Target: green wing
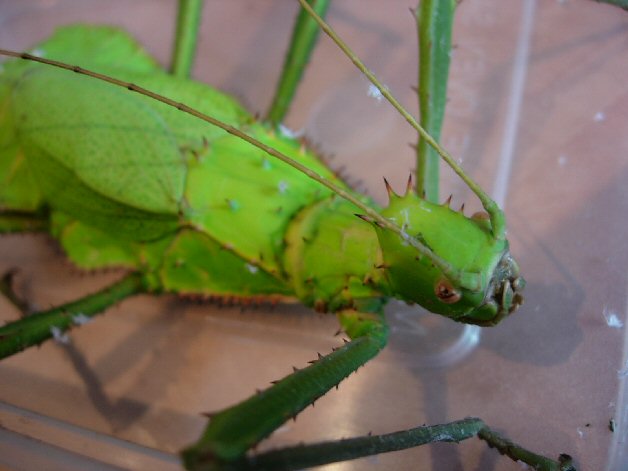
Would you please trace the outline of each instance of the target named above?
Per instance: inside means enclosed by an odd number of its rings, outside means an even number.
[[[149,74],[160,70],[159,65],[127,34],[117,29],[106,27],[94,28],[83,26],[74,26],[60,29],[48,40],[32,49],[34,53],[48,57],[52,57],[71,63],[80,63],[84,66],[103,72],[111,72],[120,77],[130,74]],[[38,65],[24,61],[9,61],[2,64],[0,81],[0,209],[31,211],[37,209],[42,201],[40,190],[27,164],[23,150],[19,144],[15,132],[15,116],[12,109],[13,100],[12,93],[17,82],[32,69],[38,69]]]
[[[225,132],[152,100],[101,82],[64,71],[33,65],[12,71],[15,83],[8,98],[13,128],[21,147],[28,156],[28,164],[50,205],[97,227],[110,230],[114,228],[124,236],[139,240],[159,237],[173,228],[181,208],[187,171],[187,159],[190,153],[205,146]],[[252,119],[235,101],[213,90],[196,83],[173,78],[160,71],[138,75],[137,70],[148,70],[148,65],[121,72],[122,58],[106,65],[98,64],[100,70],[117,75],[180,101],[198,104],[199,108],[234,126],[240,126]],[[90,62],[95,53],[83,47],[84,60],[74,51],[71,58],[82,64]],[[45,50],[58,48],[59,38],[55,37],[45,44]],[[121,51],[128,56],[137,57],[137,48],[127,47]],[[62,44],[72,35],[61,34]],[[5,159],[14,163],[17,157]],[[110,30],[106,27],[103,32],[109,35]]]
[[[165,215],[176,215],[182,195],[185,175],[185,168],[182,152],[164,120],[144,100],[129,96],[127,92],[57,70],[39,69],[26,75],[13,92],[13,112],[16,117],[16,127],[20,142],[25,147],[29,159],[35,159],[31,166],[51,203],[71,213],[70,206],[86,194],[72,194],[74,186],[79,185],[103,197],[133,208]],[[66,196],[57,194],[65,188]],[[68,100],[68,89],[73,91]]]

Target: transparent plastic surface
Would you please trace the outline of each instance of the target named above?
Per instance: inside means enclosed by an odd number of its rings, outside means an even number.
[[[589,1],[469,0],[458,6],[448,108],[443,143],[506,208],[511,245],[527,279],[526,304],[514,316],[491,330],[474,331],[394,302],[388,308],[392,331],[390,345],[380,356],[271,437],[260,449],[292,443],[394,431],[426,423],[439,423],[474,415],[536,452],[554,456],[562,452],[573,455],[580,470],[628,470],[626,379],[628,375],[626,348],[628,169],[628,13]],[[177,469],[176,451],[197,438],[207,421],[200,413],[227,407],[338,344],[335,317],[318,315],[297,304],[255,309],[194,304],[171,297],[140,297],[124,302],[71,334],[69,344],[48,343],[0,363],[0,464],[18,469]],[[388,105],[368,96],[368,84],[327,39],[321,40],[286,124],[305,133],[354,184],[384,203],[383,175],[400,190],[413,166],[413,133]],[[213,1],[205,6],[195,77],[239,97],[253,111],[263,113],[270,101],[297,6],[290,1]],[[9,1],[0,1],[0,45],[22,51],[49,35],[56,26],[80,21],[120,25],[140,39],[163,64],[167,63],[173,34],[175,1]],[[344,0],[332,4],[329,20],[401,101],[415,111],[416,36],[407,1]],[[28,235],[0,238],[0,273],[17,266],[19,293],[42,308],[72,300],[118,278],[118,273],[83,274],[71,267],[47,237]],[[475,440],[458,445],[437,445],[329,466],[333,469],[518,470],[522,468]],[[475,211],[480,205],[455,177],[443,170],[443,196],[453,192],[453,202]],[[18,314],[6,300],[0,298],[0,320],[14,320]]]

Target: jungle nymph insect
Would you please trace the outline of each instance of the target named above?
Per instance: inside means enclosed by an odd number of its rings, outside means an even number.
[[[0,174],[5,184],[0,190],[0,230],[8,233],[41,228],[57,239],[73,264],[85,269],[124,267],[130,274],[106,290],[60,308],[37,314],[0,328],[0,351],[5,357],[72,327],[77,316],[91,316],[124,297],[143,292],[240,298],[292,297],[317,310],[336,314],[350,341],[237,405],[214,414],[200,441],[183,452],[184,462],[190,469],[210,469],[233,466],[260,466],[261,461],[246,461],[245,452],[377,354],[386,344],[388,329],[381,309],[390,297],[415,303],[456,321],[486,326],[495,324],[520,306],[524,281],[508,248],[503,212],[439,146],[438,151],[480,198],[486,212],[468,217],[444,204],[431,203],[415,192],[410,181],[403,196],[389,189],[389,205],[382,209],[337,178],[304,144],[255,119],[232,98],[205,85],[167,74],[126,34],[113,28],[76,26],[60,29],[52,38],[36,46],[39,56],[0,51],[22,59],[4,63],[0,93],[4,145],[0,158],[12,174]],[[452,424],[444,439],[460,440],[483,429],[481,421],[469,420]],[[97,44],[111,44],[106,57],[97,54]],[[298,460],[290,466],[312,465]],[[376,82],[385,97],[389,93]]]

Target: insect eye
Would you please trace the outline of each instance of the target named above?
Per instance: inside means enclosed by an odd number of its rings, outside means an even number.
[[[453,286],[448,280],[443,278],[438,281],[435,286],[435,293],[439,300],[447,304],[453,304],[457,302],[461,299],[461,295],[460,291],[456,290]]]

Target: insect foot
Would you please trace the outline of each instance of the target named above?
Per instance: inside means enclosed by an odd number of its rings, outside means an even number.
[[[509,251],[507,239],[494,237],[489,219],[469,217],[444,205],[430,203],[413,192],[409,192],[403,196],[390,198],[389,206],[380,213],[403,230],[401,236],[375,226],[387,268],[386,275],[393,295],[405,301],[418,303],[431,311],[461,322],[486,326],[494,325],[518,308],[523,302],[522,292],[525,285],[518,266]],[[418,257],[412,239],[426,248]]]

